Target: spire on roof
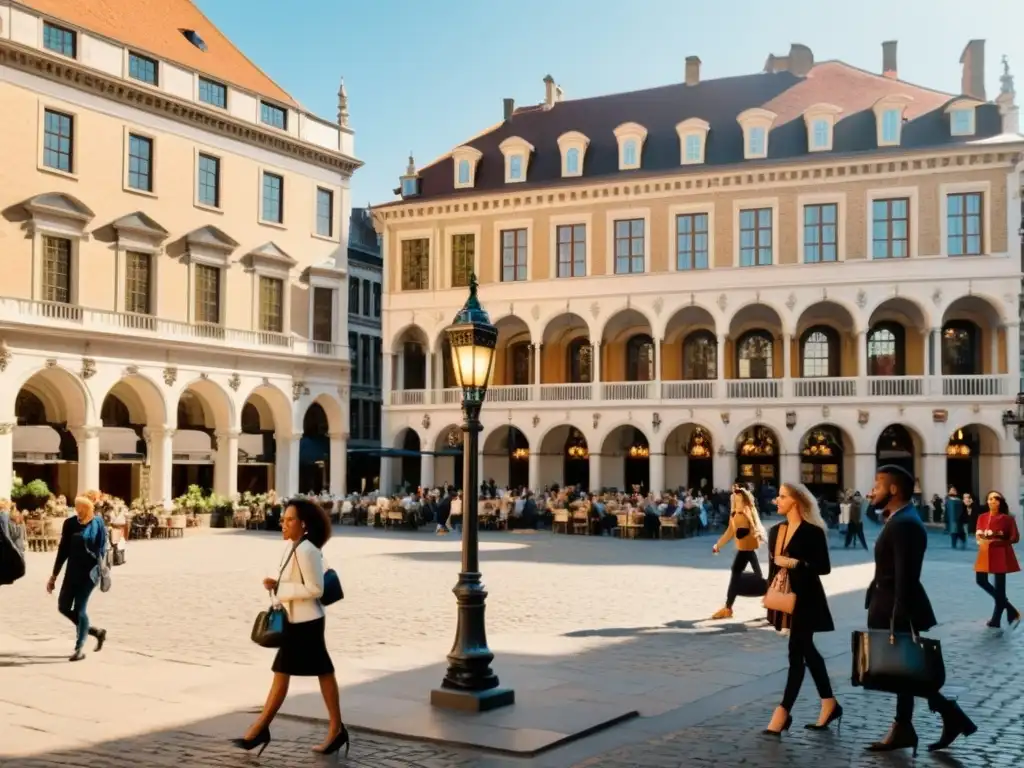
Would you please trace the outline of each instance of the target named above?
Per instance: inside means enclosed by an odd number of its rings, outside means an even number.
[[[338,93],[338,117],[337,121],[339,126],[343,128],[349,128],[349,122],[348,97],[344,82],[344,78],[342,76]]]
[[[417,172],[412,151],[410,151],[408,165],[406,171],[406,175],[411,176],[415,176]]]
[[[1008,57],[1003,54],[1002,59],[1003,73],[1000,78],[1001,82],[1001,94],[1008,94],[1012,95],[1015,93],[1014,88],[1014,80],[1009,67]]]

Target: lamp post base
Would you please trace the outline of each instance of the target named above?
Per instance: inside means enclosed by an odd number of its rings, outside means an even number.
[[[431,690],[430,702],[433,707],[470,713],[482,713],[515,704],[515,695],[514,690],[500,687],[482,691],[468,691],[442,687]]]

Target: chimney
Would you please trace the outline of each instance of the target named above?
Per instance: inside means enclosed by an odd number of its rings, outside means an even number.
[[[515,108],[515,103],[513,98],[505,98],[503,101],[504,117],[504,121],[507,122],[511,120],[513,116]]]
[[[557,87],[553,78],[549,73],[544,79],[545,89],[545,96],[544,109],[551,109],[557,101]]]
[[[882,43],[883,58],[882,71],[883,76],[892,79],[898,79],[897,56],[897,41],[887,41]]]
[[[789,71],[793,74],[799,77],[806,77],[814,66],[814,58],[813,53],[807,45],[793,43],[791,46],[789,54]]]
[[[687,86],[693,86],[699,84],[700,80],[700,74],[701,60],[697,55],[687,56],[685,60],[685,82]]]
[[[962,82],[961,89],[963,94],[982,101],[986,101],[985,90],[985,75],[984,68],[985,40],[971,40],[966,46],[960,59],[962,66]]]

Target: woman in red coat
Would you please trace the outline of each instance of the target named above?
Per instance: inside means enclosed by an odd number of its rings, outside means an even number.
[[[979,547],[975,568],[978,586],[991,595],[996,603],[991,621],[986,626],[997,628],[1001,626],[1001,620],[1004,610],[1011,628],[1016,628],[1020,623],[1022,614],[1006,599],[1006,574],[1019,572],[1020,568],[1012,546],[1020,541],[1020,534],[1015,520],[1009,513],[1008,505],[1002,494],[994,491],[988,494],[987,501],[988,511],[980,516],[977,522],[976,536]],[[989,574],[994,575],[994,587],[989,581]]]

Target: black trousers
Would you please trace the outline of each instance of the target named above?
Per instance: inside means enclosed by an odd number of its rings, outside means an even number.
[[[988,573],[976,573],[976,584],[992,597],[996,603],[990,624],[997,626],[1001,624],[1002,615],[1005,611],[1007,620],[1012,621],[1020,615],[1018,611],[1006,598],[1006,574],[993,574],[994,587],[990,582]]]
[[[743,573],[749,563],[754,572],[763,578],[763,574],[757,556],[756,551],[737,551],[732,565],[730,581],[727,594],[726,607],[732,608],[738,593],[739,583],[738,576]]]
[[[824,660],[813,641],[813,634],[809,632],[791,632],[789,639],[789,667],[786,685],[781,705],[787,712],[791,711],[796,701],[805,676],[805,667],[809,670],[821,700],[833,698],[833,693]]]
[[[963,549],[966,549],[966,544],[967,540],[966,533],[966,528],[965,523],[961,522],[956,524],[954,531],[951,535],[952,548],[956,548],[958,540],[962,545]]]
[[[847,524],[847,530],[845,539],[844,548],[849,548],[854,541],[855,536],[858,539],[862,547],[867,550],[866,540],[864,534],[863,523],[854,523],[852,522]]]
[[[912,724],[915,701],[915,696],[907,694],[897,695],[897,701],[895,722],[905,724]],[[940,693],[936,693],[926,699],[930,710],[944,716],[951,710],[955,708],[955,704]],[[910,630],[910,626],[905,622],[897,620],[894,627],[897,632],[905,632]]]

